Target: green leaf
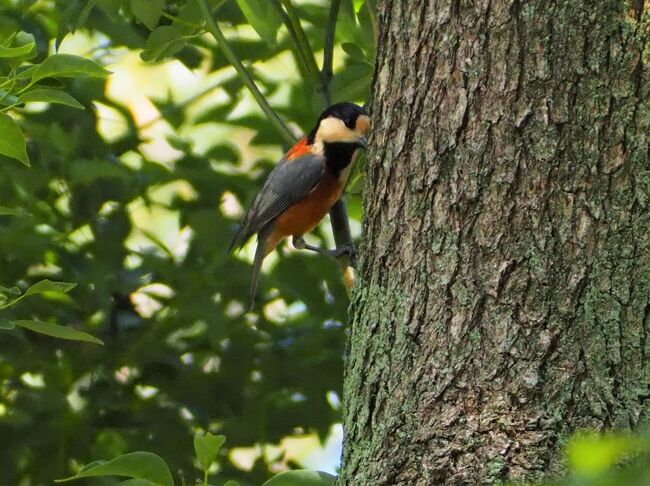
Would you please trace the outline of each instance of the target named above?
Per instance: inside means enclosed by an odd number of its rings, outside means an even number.
[[[5,294],[16,295],[20,295],[21,293],[20,289],[16,286],[12,287],[5,287],[1,285],[0,286],[0,293]]]
[[[567,457],[571,470],[581,475],[600,474],[609,469],[631,454],[637,453],[641,448],[641,441],[636,437],[629,435],[609,435],[601,436],[594,434],[580,434],[571,440],[567,448]]]
[[[34,320],[19,320],[15,321],[11,321],[12,324],[35,332],[62,339],[80,341],[103,345],[103,341],[87,333],[68,327],[46,322]]]
[[[101,10],[105,12],[107,16],[113,20],[115,20],[118,18],[121,5],[121,0],[97,0],[97,4]]]
[[[225,442],[226,438],[224,435],[214,435],[208,432],[204,436],[199,433],[196,433],[194,437],[194,447],[197,458],[203,471],[207,471],[215,460],[219,451]]]
[[[50,77],[104,77],[111,73],[90,59],[68,54],[57,54],[47,57],[34,72],[32,76],[32,84],[42,79]]]
[[[335,486],[336,482],[336,477],[323,472],[310,470],[292,470],[278,474],[267,481],[261,486]]]
[[[0,58],[10,58],[21,57],[26,56],[30,54],[35,54],[35,44],[33,41],[30,43],[15,47],[4,47],[0,46]]]
[[[45,279],[36,283],[27,289],[27,291],[22,295],[25,296],[32,295],[47,292],[53,292],[66,293],[73,289],[76,285],[75,283],[59,282]]]
[[[122,486],[157,486],[157,484],[147,480],[143,479],[128,479],[128,480],[120,482],[119,485]]]
[[[58,30],[55,41],[55,48],[57,51],[62,41],[68,33],[73,33],[86,22],[90,13],[95,6],[96,0],[69,0],[67,8],[64,11],[58,23]]]
[[[277,32],[281,24],[282,20],[279,14],[271,1],[267,0],[237,0],[237,3],[244,15],[253,28],[264,41],[273,45],[276,43]]]
[[[0,318],[0,330],[11,330],[15,328],[15,326],[12,322],[7,319],[3,318]]]
[[[143,60],[148,62],[153,61],[157,61],[174,54],[182,50],[186,43],[181,34],[177,29],[171,26],[159,26],[149,36],[145,44],[145,50],[139,55]]]
[[[162,15],[165,4],[165,0],[131,0],[130,5],[131,5],[131,9],[135,17],[151,30],[155,29]]]
[[[225,485],[222,486],[240,486],[240,482],[239,484],[238,482],[233,480],[230,480],[223,484]]]
[[[8,207],[0,206],[0,216],[4,216],[8,215],[15,216],[19,216],[26,215],[25,211],[20,208],[10,208]],[[2,289],[0,285],[0,287],[0,292]]]
[[[231,163],[236,163],[239,159],[239,154],[236,146],[228,143],[222,143],[210,148],[206,155],[208,158],[219,161],[227,161]]]
[[[11,117],[4,113],[0,113],[0,132],[3,136],[0,136],[0,154],[19,160],[26,166],[30,165],[29,159],[26,152],[26,145],[23,133],[18,125]]]
[[[0,46],[0,58],[23,58],[27,59],[36,56],[37,52],[36,51],[35,39],[33,35],[22,31],[19,31],[13,40],[14,46],[6,45]]]
[[[19,66],[15,76],[16,80],[32,79],[34,72],[41,66],[37,64],[35,65],[31,65]]]
[[[7,106],[14,105],[18,103],[18,97],[15,96],[10,94],[7,91],[0,89],[0,104]]]
[[[13,306],[28,296],[48,292],[66,293],[77,285],[73,283],[59,282],[54,282],[46,279],[40,281],[28,288],[26,292],[10,302],[0,305],[0,309],[7,308]]]
[[[345,53],[353,59],[361,61],[365,61],[366,59],[365,55],[363,51],[360,47],[353,43],[349,42],[342,42],[341,46]]]
[[[64,482],[76,479],[91,477],[106,476],[112,475],[119,476],[124,476],[147,481],[159,486],[174,486],[171,474],[164,460],[159,456],[152,453],[139,451],[122,455],[112,460],[96,466],[86,469],[75,475],[64,479],[55,480],[55,482]]]
[[[80,109],[86,108],[73,97],[64,91],[46,88],[39,88],[27,92],[19,97],[19,102],[44,102],[64,105]]]
[[[180,9],[172,25],[181,33],[186,34],[194,33],[196,30],[191,24],[199,26],[203,23],[203,18],[202,13],[196,0],[188,0]]]
[[[360,29],[359,28],[361,45],[366,51],[371,53],[371,57],[373,60],[376,49],[377,19],[376,20],[377,10],[376,0],[366,0],[360,7],[358,11],[357,17],[359,21]]]

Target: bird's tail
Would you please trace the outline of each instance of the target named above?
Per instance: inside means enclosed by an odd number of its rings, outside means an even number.
[[[261,233],[258,236],[258,241],[253,263],[253,267],[251,279],[251,284],[249,294],[249,311],[252,311],[254,308],[256,296],[260,275],[263,260],[267,253],[266,248],[266,235]]]
[[[227,249],[227,253],[231,253],[233,250],[241,248],[251,235],[246,235],[246,231],[247,229],[245,223],[242,223],[237,229],[237,231],[232,238],[229,245]]]

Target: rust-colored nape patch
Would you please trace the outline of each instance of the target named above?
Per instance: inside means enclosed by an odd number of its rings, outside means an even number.
[[[306,137],[303,137],[287,152],[286,157],[287,160],[293,160],[297,158],[310,152],[310,148]]]
[[[355,127],[358,133],[365,135],[369,131],[371,126],[371,122],[370,118],[366,115],[361,115],[357,118]]]

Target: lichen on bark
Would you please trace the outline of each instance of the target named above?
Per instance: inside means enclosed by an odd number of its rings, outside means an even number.
[[[373,104],[374,133],[366,177],[364,232],[359,275],[350,315],[351,334],[345,376],[344,451],[341,485],[379,485],[482,484],[511,479],[533,480],[562,473],[561,447],[575,429],[633,429],[648,421],[650,388],[648,328],[650,324],[650,81],[650,7],[642,2],[567,0],[385,0],[379,2],[379,41]]]

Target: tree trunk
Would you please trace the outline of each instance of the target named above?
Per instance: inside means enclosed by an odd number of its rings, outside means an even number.
[[[475,485],[510,479],[533,480],[562,473],[562,446],[576,429],[629,429],[647,421],[650,410],[650,339],[650,107],[648,82],[650,3],[618,0],[382,0],[379,6],[379,40],[373,104],[374,135],[366,175],[364,232],[359,274],[351,309],[351,338],[346,366],[344,462],[340,485]]]

